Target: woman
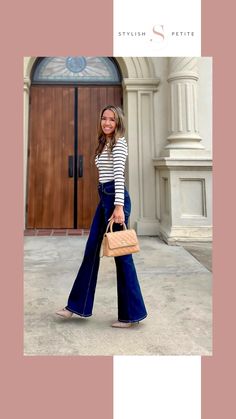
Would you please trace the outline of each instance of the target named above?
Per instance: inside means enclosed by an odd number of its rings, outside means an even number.
[[[121,109],[110,105],[101,110],[98,131],[98,145],[95,154],[95,162],[99,172],[99,182],[98,191],[100,199],[91,227],[82,263],[70,293],[67,306],[61,310],[59,310],[56,314],[65,318],[69,318],[74,314],[84,317],[88,317],[92,315],[92,311],[97,280],[100,258],[100,249],[104,233],[108,223],[112,218],[115,224],[112,231],[120,230],[124,221],[127,225],[131,207],[130,197],[125,187],[124,171],[126,159],[128,154],[126,141],[124,137],[124,117]],[[126,255],[124,256],[115,257],[117,277],[118,311],[118,320],[111,326],[126,328],[138,323],[145,318],[147,314],[140,288],[133,260],[132,255]]]

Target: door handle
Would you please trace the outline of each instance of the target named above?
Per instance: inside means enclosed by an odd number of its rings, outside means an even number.
[[[77,173],[77,177],[83,177],[83,155],[79,155],[78,158],[78,162],[77,160],[78,164]]]
[[[74,175],[74,157],[72,156],[68,156],[68,175],[69,177],[73,177]]]

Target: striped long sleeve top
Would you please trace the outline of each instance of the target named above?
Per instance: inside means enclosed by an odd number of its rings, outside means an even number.
[[[109,152],[107,146],[105,146],[100,156],[95,158],[95,163],[98,168],[99,172],[99,182],[102,183],[108,182],[114,180],[115,184],[115,198],[114,205],[124,205],[124,185],[125,181],[124,174],[126,160],[128,153],[128,149],[125,137],[117,139],[117,142],[113,148],[112,152]]]

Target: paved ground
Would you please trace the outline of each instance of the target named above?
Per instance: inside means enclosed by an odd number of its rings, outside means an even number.
[[[189,252],[203,265],[210,271],[212,271],[212,244],[210,243],[187,243],[182,246]]]
[[[25,237],[25,326],[24,351],[25,355],[188,355],[211,355],[212,343],[211,302],[211,246],[207,244],[188,244],[184,246],[168,246],[156,237],[140,237],[142,252],[134,255],[135,264],[148,313],[148,317],[138,326],[124,330],[109,327],[117,318],[116,283],[114,260],[110,258],[102,258],[96,293],[93,316],[86,319],[75,316],[68,320],[61,319],[53,313],[66,304],[68,294],[78,270],[87,237],[72,236],[58,237]]]

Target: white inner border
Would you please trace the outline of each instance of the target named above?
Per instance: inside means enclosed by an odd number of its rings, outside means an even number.
[[[201,0],[113,0],[113,56],[163,56],[201,56]]]
[[[201,356],[114,356],[113,361],[113,370],[114,408],[113,419],[201,419]]]

